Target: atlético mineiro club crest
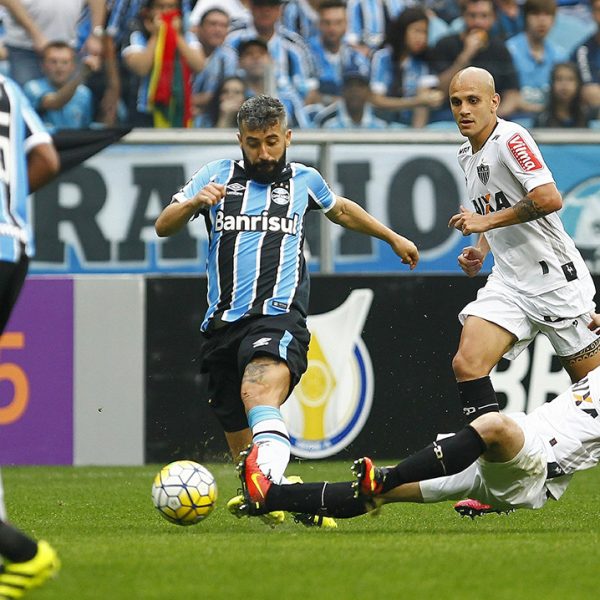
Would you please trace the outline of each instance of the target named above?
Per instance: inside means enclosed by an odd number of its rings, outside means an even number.
[[[485,185],[488,183],[490,175],[490,169],[489,165],[482,163],[481,164],[477,166],[477,173],[479,178],[481,182]]]

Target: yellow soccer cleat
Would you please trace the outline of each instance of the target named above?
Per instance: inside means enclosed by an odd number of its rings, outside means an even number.
[[[333,529],[337,528],[337,524],[334,518],[320,515],[313,515],[306,513],[292,513],[295,522],[305,525],[307,527],[320,527],[326,529]],[[304,483],[300,476],[290,476],[286,477],[288,484],[299,484]]]
[[[243,495],[239,495],[230,499],[227,504],[227,508],[229,512],[238,518],[253,516],[250,512],[248,503],[245,500]],[[282,511],[275,511],[268,513],[259,515],[255,515],[259,518],[266,524],[273,528],[281,524],[285,519],[285,513]]]
[[[29,561],[4,564],[0,571],[0,599],[10,599],[22,597],[27,590],[41,585],[48,579],[56,576],[60,567],[60,561],[55,550],[46,541],[40,540],[38,544],[37,554]]]

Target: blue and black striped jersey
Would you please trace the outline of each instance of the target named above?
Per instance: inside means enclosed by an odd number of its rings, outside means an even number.
[[[34,248],[31,227],[30,207],[28,203],[29,188],[26,155],[35,146],[41,143],[51,143],[51,137],[46,131],[40,119],[17,84],[11,80],[0,75],[0,261],[18,262],[21,256],[23,245],[28,256],[33,256]]]
[[[209,249],[207,261],[208,287],[208,309],[201,328],[205,332],[213,318],[229,323],[251,315],[275,315],[288,312],[293,308],[306,315],[308,307],[309,280],[303,252],[306,213],[311,209],[330,210],[335,203],[335,196],[321,176],[314,168],[298,163],[289,163],[275,183],[263,184],[249,179],[243,167],[243,161],[219,160],[210,163],[200,169],[172,200],[183,203],[192,198],[208,183],[213,182],[225,185],[227,194],[218,204],[203,212],[209,236]]]

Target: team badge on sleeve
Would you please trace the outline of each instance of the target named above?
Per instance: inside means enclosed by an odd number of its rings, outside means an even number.
[[[524,171],[529,172],[541,169],[544,167],[536,154],[529,146],[520,134],[516,133],[510,138],[507,143],[509,150]]]

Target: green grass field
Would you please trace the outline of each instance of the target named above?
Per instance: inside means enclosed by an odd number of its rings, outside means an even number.
[[[15,467],[3,469],[7,506],[13,521],[35,536],[47,539],[58,549],[64,565],[58,579],[27,595],[34,600],[258,599],[354,599],[402,598],[423,599],[590,599],[598,597],[600,566],[600,469],[578,474],[563,499],[539,511],[523,511],[507,516],[491,515],[474,521],[459,518],[448,503],[436,505],[386,505],[380,515],[341,521],[337,530],[307,529],[290,519],[273,531],[257,519],[236,520],[226,511],[226,502],[238,487],[232,465],[208,464],[219,484],[219,503],[207,521],[185,529],[168,523],[153,508],[150,498],[151,481],[159,466],[115,468],[87,467]],[[347,462],[303,462],[290,470],[307,480],[344,480],[349,473]]]

